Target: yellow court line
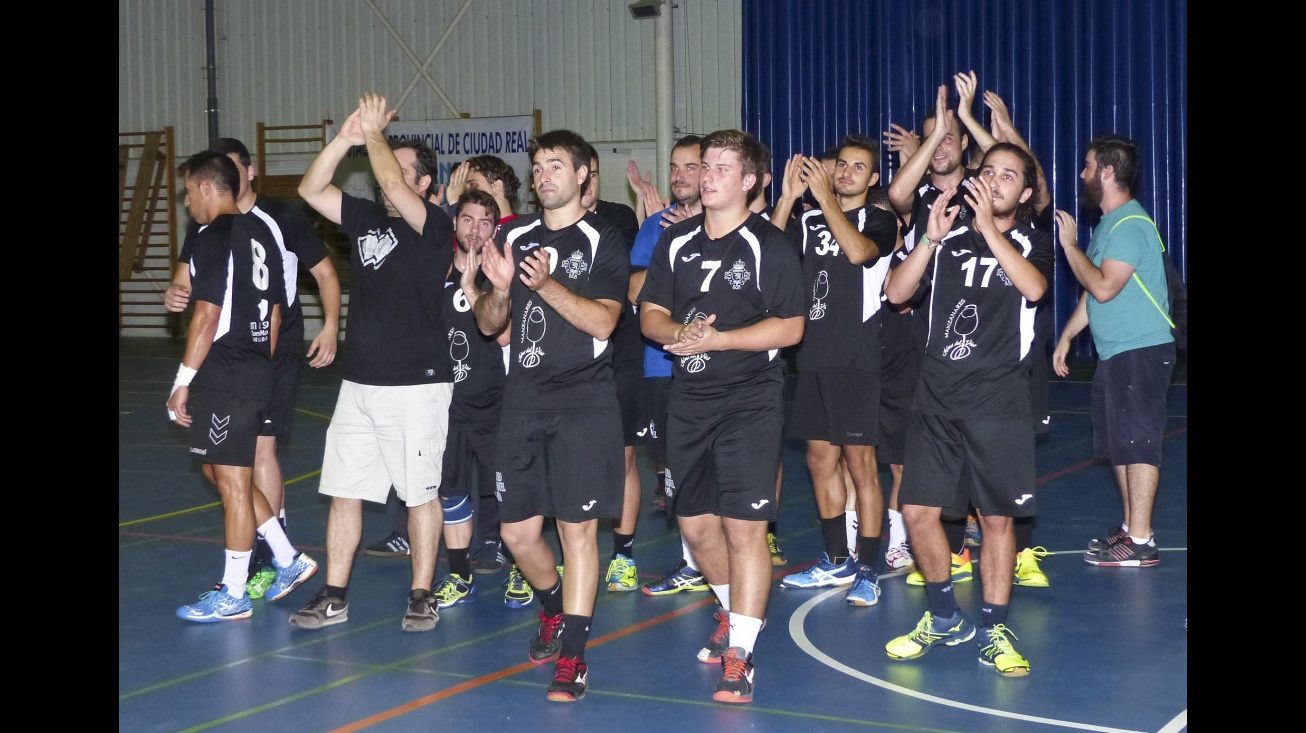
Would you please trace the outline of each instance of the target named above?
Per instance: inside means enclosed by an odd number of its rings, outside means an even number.
[[[121,522],[118,527],[123,528],[129,526],[178,516],[223,506],[220,500],[219,501],[163,514]],[[320,468],[287,481],[283,483],[287,486],[322,473]]]

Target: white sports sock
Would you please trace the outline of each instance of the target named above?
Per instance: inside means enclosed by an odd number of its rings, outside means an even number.
[[[1130,535],[1130,539],[1131,539],[1134,545],[1141,546],[1147,546],[1152,543],[1153,539],[1154,538],[1150,537],[1145,539],[1136,537]]]
[[[848,547],[850,556],[856,556],[858,547],[858,516],[856,511],[845,511],[845,521]]]
[[[721,585],[713,585],[709,584],[710,588],[714,591],[720,603],[722,608],[728,612],[730,609],[729,584]]]
[[[687,542],[682,534],[682,555],[689,568],[695,571],[701,571],[694,559]]]
[[[227,593],[236,598],[243,598],[246,594],[246,585],[248,578],[250,561],[252,554],[252,550],[244,551],[236,551],[227,549],[223,579],[223,583],[227,588]]]
[[[752,653],[758,635],[762,627],[763,620],[734,613],[730,613],[730,630],[728,640],[728,647],[739,647],[743,649],[746,655]]]
[[[282,568],[289,567],[294,561],[297,554],[295,549],[288,539],[277,518],[269,519],[269,520],[257,530],[259,536],[265,539],[273,553],[276,566]]]
[[[906,531],[901,512],[897,510],[888,509],[889,523],[889,546],[897,546],[903,544],[906,540]]]

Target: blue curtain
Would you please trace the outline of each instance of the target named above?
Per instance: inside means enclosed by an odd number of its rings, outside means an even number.
[[[891,122],[920,132],[921,119],[933,106],[936,87],[946,83],[955,107],[954,72],[975,70],[980,85],[973,113],[982,123],[989,123],[982,91],[990,89],[1004,98],[1015,124],[1045,168],[1055,207],[1071,212],[1079,222],[1081,243],[1086,244],[1100,211],[1085,210],[1078,199],[1086,142],[1109,131],[1135,139],[1144,150],[1144,164],[1133,194],[1153,216],[1179,270],[1187,277],[1186,227],[1187,125],[1186,114],[1187,2],[1179,0],[743,0],[743,127],[771,146],[775,162],[771,201],[777,196],[785,159],[796,153],[817,155],[853,130],[880,140]],[[1058,335],[1076,304],[1080,291],[1059,250],[1053,300]],[[899,165],[887,152],[881,159],[882,180],[889,180]],[[1076,355],[1092,354],[1086,330],[1076,343]]]

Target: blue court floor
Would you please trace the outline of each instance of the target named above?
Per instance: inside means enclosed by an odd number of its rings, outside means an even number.
[[[1038,441],[1039,509],[1035,540],[1052,554],[1042,561],[1050,588],[1014,587],[1009,622],[1033,671],[1028,677],[1007,680],[977,662],[975,643],[937,649],[914,661],[888,660],[883,644],[913,628],[925,610],[924,588],[906,586],[904,573],[882,574],[883,597],[876,607],[858,608],[844,603],[844,590],[781,590],[779,580],[817,559],[823,545],[801,443],[786,444],[779,535],[789,563],[776,568],[765,628],[756,644],[756,700],[742,707],[716,703],[711,696],[721,668],[696,661],[695,654],[715,626],[707,592],[659,597],[599,590],[589,645],[590,687],[586,698],[574,704],[550,703],[544,697],[554,667],[530,665],[525,649],[537,626],[539,605],[514,611],[502,603],[503,574],[477,576],[478,599],[442,611],[435,631],[413,635],[400,630],[410,572],[406,559],[359,556],[353,569],[348,622],[319,631],[296,630],[286,621],[324,582],[325,570],[276,604],[256,601],[252,620],[192,625],[173,615],[222,575],[223,517],[219,498],[188,454],[186,433],[166,420],[164,404],[185,344],[174,339],[122,338],[119,343],[119,729],[126,732],[473,731],[548,733],[554,731],[926,731],[940,733],[1020,733],[1076,731],[1176,733],[1187,730],[1187,362],[1182,360],[1169,395],[1167,440],[1154,523],[1162,561],[1155,568],[1107,569],[1082,562],[1086,541],[1119,520],[1119,495],[1108,468],[1093,463],[1088,403],[1092,364],[1077,364],[1070,379],[1053,378],[1051,432]],[[324,437],[340,381],[339,366],[303,370],[291,439],[281,447],[290,539],[325,565],[326,501],[316,494]],[[642,583],[660,577],[680,559],[680,540],[673,522],[647,508],[654,479],[640,449],[646,493],[634,551]],[[365,508],[364,545],[389,533],[389,506]],[[961,608],[976,620],[982,591],[977,580],[955,586]],[[612,546],[606,523],[599,540],[604,569]],[[448,572],[442,555],[437,577]]]

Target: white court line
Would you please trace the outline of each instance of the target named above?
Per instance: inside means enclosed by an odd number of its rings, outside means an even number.
[[[796,645],[810,656],[825,665],[850,676],[893,692],[946,706],[999,717],[1104,733],[1144,733],[1141,732],[1039,717],[982,707],[926,694],[890,683],[843,664],[825,654],[807,639],[803,626],[808,613],[819,603],[837,594],[846,592],[845,588],[838,587],[822,593],[802,604],[791,617],[789,624],[789,632]],[[1177,733],[1182,729],[1173,727],[1180,718],[1176,718],[1160,733]],[[1179,716],[1183,719],[1182,725],[1186,725],[1186,711]]]

